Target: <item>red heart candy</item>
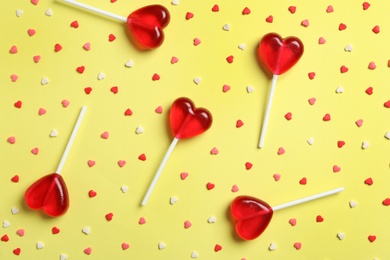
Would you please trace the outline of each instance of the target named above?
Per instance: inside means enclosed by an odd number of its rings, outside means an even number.
[[[269,33],[263,37],[259,44],[257,51],[257,57],[262,67],[273,74],[280,75],[284,73],[296,64],[301,57],[303,53],[304,49],[303,43],[296,37],[289,37],[282,39],[281,36],[275,33]]]
[[[61,175],[56,173],[52,173],[41,178],[35,182],[27,189],[25,193],[24,198],[28,206],[33,209],[37,210],[42,208],[44,212],[50,216],[54,217],[62,215],[68,210],[69,206],[69,200],[68,191],[65,183]]]
[[[203,108],[195,108],[194,103],[190,99],[182,97],[175,100],[171,107],[170,114],[170,122],[171,128],[175,137],[179,139],[182,138],[190,138],[198,135],[206,131],[211,126],[212,122],[212,117],[209,111]]]
[[[170,15],[168,10],[164,7],[160,5],[150,5],[139,9],[133,12],[128,16],[127,21],[127,25],[133,39],[141,49],[153,49],[159,47],[163,43],[164,39],[164,35],[163,30],[168,24],[170,20]]]
[[[266,228],[271,220],[273,215],[273,211],[272,207],[265,202],[259,199],[249,196],[237,196],[233,201],[230,206],[230,210],[233,217],[236,221],[236,232],[242,239],[247,240],[251,240],[257,238]]]

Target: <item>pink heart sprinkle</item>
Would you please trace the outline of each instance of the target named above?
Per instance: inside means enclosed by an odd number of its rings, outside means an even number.
[[[35,55],[33,58],[33,59],[35,63],[39,63],[40,59],[41,61],[41,56],[39,55]]]
[[[329,5],[326,10],[327,13],[332,13],[334,10],[333,6],[331,5]]]
[[[39,152],[39,148],[37,147],[34,148],[30,151],[35,155],[37,155]]]
[[[18,229],[16,233],[21,237],[23,237],[25,233],[25,230],[23,229]]]
[[[28,29],[27,33],[28,33],[29,36],[31,36],[35,35],[36,31],[35,29]]]
[[[292,226],[295,226],[297,222],[298,221],[294,218],[292,218],[289,220],[289,224]]]
[[[146,219],[143,217],[140,218],[138,223],[141,225],[145,224],[146,223]]]
[[[186,172],[182,172],[180,175],[182,180],[185,180],[188,176],[189,174]]]
[[[93,160],[88,160],[87,163],[89,167],[92,167],[97,163]]]
[[[192,225],[192,223],[188,220],[186,220],[184,224],[184,227],[187,229],[191,227]]]
[[[125,160],[119,160],[118,163],[119,166],[121,167],[125,166],[126,162]]]
[[[108,139],[109,135],[109,133],[110,132],[106,131],[101,134],[101,138],[106,139]]]
[[[16,140],[15,136],[11,136],[7,138],[7,140],[10,144],[14,144],[16,141]]]
[[[273,16],[271,15],[266,18],[266,22],[271,23],[273,22]]]
[[[360,119],[355,122],[358,127],[361,127],[363,124],[363,119]]]
[[[219,152],[217,148],[215,147],[213,148],[212,149],[210,152],[212,155],[217,155]]]
[[[231,190],[232,192],[236,192],[240,190],[239,189],[237,185],[233,185]]]
[[[88,42],[84,44],[83,47],[86,51],[89,51],[91,48],[91,44],[92,43]]]
[[[46,110],[44,108],[40,108],[38,111],[38,115],[41,115],[39,116],[46,114]]]
[[[14,74],[13,73],[10,77],[12,82],[16,82],[18,79],[18,75]]]
[[[173,56],[172,56],[171,60],[171,64],[174,64],[178,62],[179,60],[177,57]]]
[[[333,167],[333,172],[335,173],[341,171],[341,168],[339,166],[335,165]]]
[[[309,26],[309,21],[310,20],[306,19],[302,21],[301,24],[302,26],[307,27]]]
[[[63,101],[61,102],[64,108],[68,107],[68,106],[70,102],[68,100],[64,99],[65,100],[61,100]]]
[[[85,249],[84,248],[84,253],[88,255],[90,255],[92,251],[92,249],[93,248],[89,247]]]
[[[310,98],[308,101],[310,105],[314,105],[316,101],[316,98]]]
[[[302,246],[303,245],[299,242],[296,242],[295,241],[294,246],[297,250],[300,250]]]
[[[284,154],[285,152],[284,148],[282,147],[281,146],[278,150],[277,154],[280,155]]]
[[[162,106],[158,106],[155,110],[156,113],[160,114],[164,111],[163,110]]]
[[[370,62],[368,66],[369,69],[372,70],[376,69],[376,64],[374,62]]]
[[[126,250],[131,246],[127,243],[122,243],[121,246],[123,250]]]
[[[281,177],[281,175],[279,174],[274,174],[273,177],[275,181],[279,181]]]
[[[224,93],[228,92],[231,88],[229,85],[223,85],[223,88],[222,89]]]
[[[15,54],[19,51],[18,50],[17,46],[13,45],[10,49],[9,53],[10,52],[11,54]]]
[[[319,44],[325,44],[326,42],[326,40],[322,37],[320,37],[318,41]]]
[[[32,4],[37,5],[39,2],[39,0],[31,0],[31,2]]]
[[[201,43],[201,40],[197,38],[196,37],[193,41],[193,43],[196,47],[197,46]]]

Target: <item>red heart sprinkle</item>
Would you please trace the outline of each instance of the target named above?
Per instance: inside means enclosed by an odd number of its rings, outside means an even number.
[[[15,102],[14,105],[16,108],[21,108],[22,106],[22,101],[18,100],[20,101]]]
[[[84,253],[88,255],[90,255],[92,253],[92,249],[93,248],[89,247],[85,249],[84,248]]]
[[[375,34],[378,34],[380,32],[380,28],[377,24],[372,30]]]
[[[383,200],[382,203],[384,206],[389,206],[390,204],[390,198],[387,198]]]
[[[308,75],[309,79],[312,80],[315,78],[316,74],[315,72],[309,72]]]
[[[55,52],[60,52],[58,51],[62,50],[62,46],[61,45],[57,43],[56,45],[55,43],[55,48],[54,46]]]
[[[366,184],[370,186],[373,184],[373,180],[370,176],[370,178],[368,178],[363,182]]]
[[[216,3],[212,8],[213,13],[214,12],[218,12],[219,11],[219,7]]]
[[[328,114],[325,114],[324,118],[323,116],[323,121],[330,121],[331,119],[331,118],[330,114],[326,113]]]
[[[185,18],[188,20],[194,17],[194,14],[190,12],[187,12]]]
[[[9,51],[11,54],[15,54],[19,51],[18,50],[17,46],[13,45],[10,49]]]
[[[304,177],[298,182],[302,185],[306,185],[307,183],[307,179],[308,178]]]
[[[303,53],[304,48],[302,42],[298,38],[294,37],[289,37],[282,39],[280,35],[273,33],[269,33],[262,38],[257,49],[257,57],[260,64],[266,71],[276,75],[280,75],[284,73],[296,64],[301,57]]]
[[[371,95],[373,94],[373,87],[369,87],[365,90],[366,94]]]
[[[265,19],[266,22],[271,23],[273,22],[273,17],[274,16],[270,15]]]
[[[14,175],[11,179],[12,182],[18,183],[19,181],[19,176],[18,175]]]
[[[68,100],[64,99],[65,100],[61,100],[63,101],[61,102],[64,108],[68,107],[68,106],[70,102]]]
[[[71,23],[70,25],[72,26],[70,27],[77,28],[79,27],[78,21],[76,20],[72,22]]]
[[[345,144],[345,142],[340,140],[340,141],[337,142],[337,144],[338,148],[342,148]]]
[[[97,163],[93,160],[88,160],[87,163],[89,167],[92,167]]]
[[[212,190],[215,186],[215,184],[208,182],[206,186],[208,190]]]
[[[254,239],[264,232],[266,228],[271,220],[273,213],[272,207],[265,202],[259,199],[253,197],[247,196],[237,196],[233,201],[230,206],[230,210],[232,217],[236,220],[235,229],[238,236],[245,240],[250,240]]]
[[[40,55],[36,55],[32,57],[34,58],[33,59],[35,63],[39,63],[40,59],[41,61],[41,56]]]
[[[60,229],[58,227],[54,226],[52,229],[52,234],[55,234],[53,235],[60,233]]]
[[[13,253],[16,255],[20,255],[21,251],[21,249],[19,248],[17,248],[13,250]]]
[[[115,86],[111,87],[110,91],[114,94],[117,94],[119,90],[118,87],[119,86]]]
[[[85,69],[85,67],[84,66],[80,66],[76,68],[76,71],[81,74],[84,73]]]
[[[129,15],[127,19],[127,26],[131,34],[131,39],[135,44],[135,45],[141,49],[153,49],[159,47],[163,43],[164,39],[164,34],[163,30],[169,23],[170,19],[170,15],[168,10],[164,7],[160,5],[149,5],[136,10]]]
[[[279,174],[273,174],[273,177],[275,181],[279,181],[281,177],[281,175]]]
[[[27,189],[25,193],[24,198],[27,204],[30,208],[35,210],[42,209],[48,215],[53,217],[60,216],[65,214],[69,207],[69,202],[68,191],[65,183],[61,175],[56,173],[52,173],[43,177],[39,179],[35,182]]]
[[[249,162],[246,162],[245,165],[246,170],[250,170],[252,168],[253,164]]]
[[[113,42],[116,38],[116,36],[112,34],[109,34],[108,38],[109,42]]]
[[[333,172],[335,173],[340,171],[341,169],[339,166],[335,165],[333,167]]]
[[[290,112],[286,113],[284,117],[288,120],[291,120],[292,118],[292,114],[293,113]]]
[[[96,196],[97,194],[94,190],[90,190],[88,193],[89,197],[92,198]]]
[[[108,131],[104,131],[101,135],[101,138],[106,139],[108,139],[109,135],[109,132]]]
[[[216,244],[214,248],[214,251],[217,252],[221,250],[222,250],[222,246],[218,244]]]
[[[245,7],[242,12],[243,15],[247,15],[251,13],[251,10],[247,7]]]
[[[291,14],[294,14],[296,11],[296,6],[289,6],[288,10],[289,10]]]
[[[361,5],[363,6],[363,10],[366,10],[370,7],[370,3],[366,2],[365,2]]]
[[[127,243],[122,243],[121,246],[123,250],[126,250],[131,246]]]
[[[369,234],[368,239],[371,243],[375,241],[376,240],[376,236],[374,235],[370,235]]]
[[[92,91],[92,87],[86,87],[85,89],[84,87],[84,91],[88,96]]]
[[[156,81],[160,80],[160,76],[156,73],[154,73],[152,77],[153,82],[154,81]]]
[[[127,116],[131,116],[133,113],[131,109],[129,108],[125,110],[124,115]]]
[[[340,23],[338,29],[341,31],[345,30],[347,27],[344,23]]]
[[[226,58],[226,59],[228,63],[233,63],[234,59],[234,57],[235,56],[231,55]]]
[[[146,156],[144,153],[138,156],[138,158],[139,160],[144,161],[146,160]]]
[[[297,220],[294,218],[293,218],[289,220],[289,224],[292,226],[295,226],[297,224]]]
[[[244,125],[243,121],[239,119],[239,120],[236,121],[236,127],[239,128]]]
[[[324,218],[320,215],[319,214],[316,218],[316,222],[323,222],[324,220]]]
[[[343,64],[340,68],[340,72],[343,73],[349,72],[348,71],[349,69],[345,66]]]
[[[182,97],[175,100],[171,106],[170,115],[170,124],[173,134],[177,139],[184,138],[190,138],[198,135],[204,132],[209,129],[212,123],[212,117],[210,113],[207,109],[203,108],[196,108],[194,104],[190,99]]]
[[[224,93],[228,92],[231,88],[230,86],[225,84],[226,85],[223,85],[222,89]]]
[[[182,180],[185,180],[188,176],[189,174],[186,172],[182,172],[180,175]]]
[[[9,240],[9,238],[7,234],[6,234],[1,237],[1,241],[6,242],[10,241]]]
[[[389,100],[385,102],[384,105],[386,108],[390,108],[390,100]]]
[[[111,221],[113,218],[113,213],[109,213],[105,215],[105,217],[107,221]]]
[[[31,152],[32,153],[35,155],[37,155],[39,152],[39,148],[36,147],[32,149]]]

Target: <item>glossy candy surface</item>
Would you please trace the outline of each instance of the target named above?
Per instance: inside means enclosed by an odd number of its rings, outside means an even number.
[[[170,15],[167,9],[160,5],[150,5],[141,8],[133,12],[128,16],[127,21],[127,26],[130,31],[133,38],[140,48],[145,49],[153,49],[159,47],[163,43],[164,39],[164,34],[163,30],[169,23],[170,19]]]
[[[232,216],[236,221],[236,232],[242,239],[247,240],[251,240],[257,238],[267,227],[273,215],[273,211],[272,207],[265,202],[259,199],[249,196],[237,196],[230,205],[230,209]]]
[[[26,202],[29,207],[36,210],[41,209],[50,216],[55,217],[63,215],[68,210],[69,206],[69,202],[68,191],[65,183],[61,175],[56,173],[52,173],[41,178],[35,182],[27,189],[25,193],[24,198]]]
[[[257,57],[262,67],[273,74],[277,75],[281,75],[287,71],[296,64],[301,57],[304,51],[304,46],[300,39],[296,37],[291,36],[283,39],[281,36],[275,33],[271,33],[264,35],[260,42],[257,51]]]
[[[172,105],[170,112],[170,122],[171,128],[175,138],[190,138],[198,135],[206,131],[211,126],[212,122],[212,117],[210,113],[207,109],[201,108],[195,108],[194,103],[190,99],[182,97],[175,100]]]

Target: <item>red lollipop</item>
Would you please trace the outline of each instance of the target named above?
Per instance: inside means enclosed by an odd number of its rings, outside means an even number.
[[[239,196],[234,199],[230,206],[230,209],[232,216],[236,221],[235,226],[236,232],[242,239],[247,240],[251,240],[256,238],[264,232],[272,218],[274,211],[306,202],[317,199],[337,193],[338,193],[344,190],[344,187],[334,189],[306,197],[282,204],[272,207],[265,202],[259,199],[249,196]]]
[[[94,12],[119,20],[126,23],[129,30],[131,34],[133,40],[137,46],[141,49],[154,49],[158,47],[163,43],[164,39],[164,34],[163,30],[169,23],[170,19],[170,15],[168,10],[164,7],[160,5],[151,5],[143,7],[131,13],[127,18],[122,16],[111,13],[85,4],[72,0],[63,0],[63,1]]]
[[[156,184],[167,161],[174,148],[179,140],[180,139],[191,138],[195,136],[199,135],[209,129],[212,123],[212,117],[210,113],[207,109],[201,108],[196,108],[194,104],[189,98],[182,97],[175,100],[172,105],[170,111],[170,124],[174,137],[174,138],[165,155],[149,187],[142,201],[141,205],[146,205],[147,202]]]
[[[45,176],[33,183],[26,191],[24,197],[27,204],[30,208],[35,210],[42,209],[48,216],[56,217],[65,214],[69,207],[69,197],[67,188],[65,182],[60,174],[62,170],[67,157],[81,123],[87,107],[83,105],[73,130],[56,171],[56,172]]]
[[[259,148],[263,147],[271,107],[278,76],[284,73],[294,66],[302,56],[304,49],[303,43],[296,37],[291,36],[283,39],[281,36],[275,33],[269,33],[262,37],[257,50],[257,57],[260,64],[267,72],[273,74],[272,83],[269,95],[265,116],[263,122],[259,144]]]

